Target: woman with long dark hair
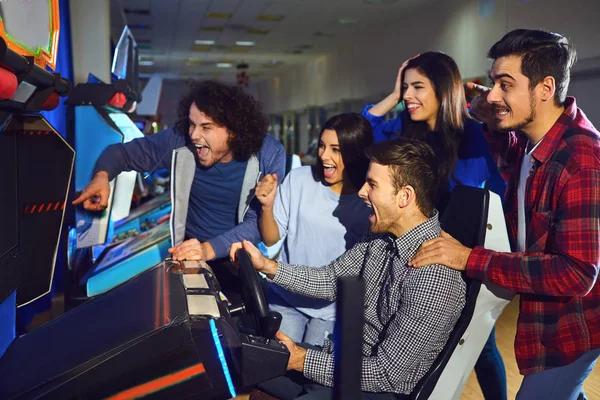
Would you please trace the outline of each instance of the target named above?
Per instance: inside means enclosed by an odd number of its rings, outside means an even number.
[[[437,208],[442,213],[448,201],[450,193],[455,186],[462,185],[487,188],[503,197],[507,183],[502,179],[493,160],[480,123],[472,119],[468,114],[463,83],[458,67],[452,58],[442,52],[428,52],[416,56],[408,60],[400,67],[393,92],[374,106],[368,104],[363,111],[363,115],[372,123],[376,142],[388,139],[396,135],[423,140],[431,146],[436,154],[439,182]],[[495,329],[491,333],[475,367],[477,377],[486,400],[507,400],[506,374],[504,364],[495,342]],[[396,106],[400,101],[404,102],[405,109],[396,119],[384,121],[385,115]]]
[[[488,188],[502,197],[506,185],[498,173],[482,131],[480,123],[470,118],[467,109],[463,83],[458,67],[452,58],[442,52],[428,52],[419,55],[405,62],[399,71],[394,90],[391,94],[374,106],[366,106],[362,114],[373,124],[375,142],[388,139],[396,135],[425,140],[434,150],[438,159],[439,184],[437,208],[442,212],[448,200],[450,191],[458,184]],[[404,101],[405,109],[396,119],[384,122],[384,116],[393,108],[398,105],[399,101]]]
[[[363,200],[358,197],[358,192],[364,183],[369,162],[365,155],[365,149],[373,143],[372,127],[365,118],[355,113],[347,113],[332,117],[324,125],[319,137],[317,165],[297,168],[291,171],[278,188],[276,176],[267,175],[257,185],[255,195],[261,203],[263,212],[259,220],[259,226],[264,243],[270,247],[285,237],[278,261],[319,267],[328,264],[349,249],[369,230],[369,211]],[[325,336],[333,331],[335,319],[335,304],[325,300],[312,298],[292,293],[273,283],[269,290],[269,304],[271,309],[281,313],[283,317],[280,330],[291,338],[294,342],[315,345],[323,345]]]

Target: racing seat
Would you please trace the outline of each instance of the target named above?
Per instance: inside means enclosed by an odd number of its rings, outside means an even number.
[[[416,386],[411,395],[413,400],[458,400],[460,395],[497,319],[515,294],[490,283],[471,279],[463,275],[467,289],[465,306],[457,323],[444,348],[427,373]],[[500,197],[496,194],[484,189],[462,186],[458,186],[452,191],[449,204],[441,219],[442,228],[464,245],[471,248],[478,246],[497,251],[510,252],[510,247]]]

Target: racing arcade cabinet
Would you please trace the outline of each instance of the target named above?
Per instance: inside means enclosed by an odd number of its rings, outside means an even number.
[[[160,208],[152,215],[155,226],[137,230],[134,219],[129,219],[132,196],[137,180],[137,171],[127,171],[118,175],[112,187],[107,209],[101,212],[89,212],[78,206],[75,212],[76,226],[72,239],[68,274],[70,278],[66,303],[69,308],[111,289],[153,266],[168,256],[167,250],[170,246],[168,219],[161,218],[170,211],[170,207],[161,207],[168,197],[153,205]],[[94,165],[100,154],[108,145],[131,141],[144,136],[126,113],[134,110],[140,98],[137,74],[138,57],[136,42],[126,26],[114,51],[112,72],[117,79],[113,83],[91,82],[77,85],[65,103],[74,107],[75,122],[73,132],[73,138],[78,155],[75,165],[75,191],[82,191],[91,180]],[[114,229],[118,221],[123,221],[125,233],[121,227]],[[115,230],[119,231],[118,240],[113,241]]]
[[[70,82],[46,70],[46,65],[50,70],[55,67],[59,19],[57,13],[46,10],[51,19],[45,32],[33,31],[17,43],[10,38],[19,38],[25,28],[19,19],[25,17],[32,5],[20,2],[2,3],[0,10],[0,171],[0,218],[2,225],[0,232],[0,357],[16,336],[15,323],[19,309],[48,294],[52,285],[56,254],[74,156],[73,150],[42,116],[33,113],[42,110],[51,110],[57,107],[60,96],[67,96],[71,88]],[[45,47],[40,47],[39,43],[45,43]]]
[[[172,262],[163,262],[112,290],[93,299],[29,333],[15,338],[15,321],[16,309],[49,291],[63,219],[75,153],[61,137],[36,111],[51,108],[58,96],[68,94],[71,83],[47,71],[40,60],[17,53],[5,37],[0,36],[0,97],[0,159],[3,189],[0,193],[0,214],[4,223],[0,235],[0,399],[101,399],[119,395],[123,397],[178,398],[191,397],[211,399],[225,399],[235,395],[235,390],[283,374],[289,357],[286,347],[274,339],[268,339],[278,328],[278,316],[255,314],[259,329],[252,336],[235,330],[228,308],[218,297],[218,283],[209,271],[200,264],[191,269]],[[58,20],[58,0],[44,3],[10,2],[13,6],[30,7],[29,12],[46,5],[53,21]],[[246,292],[263,298],[247,297],[247,310],[252,312],[252,304],[265,304],[264,295],[252,286]],[[251,265],[245,269],[256,274]]]

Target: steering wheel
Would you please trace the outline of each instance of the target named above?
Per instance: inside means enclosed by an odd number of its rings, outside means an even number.
[[[245,309],[250,315],[254,323],[258,335],[270,339],[274,337],[280,325],[282,317],[280,313],[269,311],[267,302],[260,281],[258,273],[255,269],[247,252],[243,249],[239,249],[236,253],[236,257],[240,265],[240,275],[242,282],[242,296]]]

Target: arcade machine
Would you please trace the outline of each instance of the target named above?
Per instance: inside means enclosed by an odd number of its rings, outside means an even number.
[[[70,82],[46,70],[55,68],[59,19],[58,14],[47,6],[44,29],[29,29],[19,42],[12,41],[9,37],[20,37],[23,32],[29,10],[34,7],[28,3],[9,2],[0,4],[0,171],[0,220],[2,224],[0,231],[0,356],[15,338],[15,322],[17,311],[50,293],[54,273],[55,261],[65,208],[65,203],[73,165],[74,151],[41,115],[33,113],[43,110],[52,110],[58,106],[60,96],[67,96],[71,88]]]
[[[114,235],[113,241],[121,241],[129,237],[136,236],[167,220],[171,210],[169,187],[170,178],[168,171],[164,171],[148,171],[148,173],[137,175],[138,180],[135,194],[139,204],[127,217],[119,220],[115,218]],[[151,77],[144,87],[142,94],[142,100],[137,106],[134,114],[129,116],[145,136],[153,135],[158,125],[155,121],[158,110],[159,99],[162,91],[162,77]]]
[[[231,324],[233,312],[218,297],[219,284],[205,264],[195,263],[160,262],[148,271],[25,335],[15,337],[15,309],[45,294],[50,288],[75,155],[73,149],[36,111],[55,108],[59,96],[68,95],[71,86],[68,81],[45,69],[53,67],[58,37],[58,0],[46,2],[8,2],[2,4],[0,31],[0,157],[3,189],[0,193],[0,214],[4,223],[0,235],[0,399],[94,399],[139,397],[224,399],[234,397],[237,390],[283,374],[290,355],[284,345],[272,337],[278,328],[281,316],[267,311],[256,273],[246,256],[241,267],[246,277],[245,304],[238,312],[247,312],[256,323],[253,330],[242,334]],[[18,30],[3,31],[11,26],[6,22],[17,14],[31,18],[34,13],[49,15],[51,54],[41,51],[20,37]]]
[[[132,118],[134,122],[146,137],[155,133],[159,130],[160,117],[158,112],[158,108],[162,92],[163,78],[159,76],[151,76],[144,86],[142,93],[142,100],[138,105],[136,110]]]
[[[107,209],[102,212],[89,212],[80,207],[75,210],[75,228],[70,245],[69,266],[70,283],[66,302],[68,306],[75,305],[124,282],[156,264],[167,256],[170,245],[170,235],[167,215],[170,211],[170,198],[166,195],[137,211],[133,217],[129,216],[134,188],[138,182],[138,172],[122,172],[111,184],[111,195]],[[91,180],[94,164],[101,153],[108,145],[130,141],[144,136],[126,113],[134,110],[139,100],[137,74],[138,57],[136,44],[130,30],[126,26],[116,47],[112,70],[117,79],[109,84],[98,81],[77,85],[65,104],[74,106],[74,124],[73,137],[78,155],[75,165],[75,191],[82,191]]]

